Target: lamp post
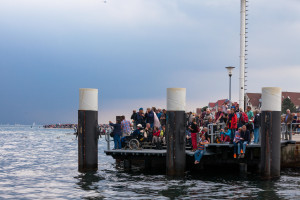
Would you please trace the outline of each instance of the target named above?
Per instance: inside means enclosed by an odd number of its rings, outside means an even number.
[[[230,66],[226,67],[226,68],[228,72],[229,78],[229,94],[230,108],[230,110],[232,105],[231,100],[231,80],[232,72],[235,67],[231,66]]]

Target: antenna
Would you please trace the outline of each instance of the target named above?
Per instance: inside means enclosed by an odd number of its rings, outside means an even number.
[[[247,73],[246,69],[249,67],[245,67],[247,58],[245,57],[248,55],[247,52],[247,46],[248,41],[247,38],[247,34],[248,26],[247,28],[248,23],[248,19],[247,16],[248,16],[247,12],[248,7],[247,3],[250,2],[247,0],[241,0],[240,23],[240,69],[239,88],[239,103],[240,107],[245,108],[245,90],[247,90],[245,87],[248,85],[245,85],[246,80],[245,79],[245,73]]]

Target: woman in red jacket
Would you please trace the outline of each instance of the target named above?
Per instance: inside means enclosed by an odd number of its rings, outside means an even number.
[[[231,112],[228,117],[227,126],[228,124],[228,129],[232,130],[231,131],[231,144],[233,141],[234,135],[236,131],[237,127],[237,116],[235,112],[234,108],[231,108]]]

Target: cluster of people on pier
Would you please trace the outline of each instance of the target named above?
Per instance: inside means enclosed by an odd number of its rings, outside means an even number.
[[[249,144],[258,144],[259,140],[261,119],[260,116],[260,111],[257,109],[253,112],[250,106],[247,106],[246,111],[245,111],[237,105],[229,107],[225,103],[214,113],[208,108],[197,114],[190,112],[186,113],[186,145],[191,147],[193,152],[195,152],[195,164],[198,164],[205,150],[205,145],[211,143],[234,144],[234,158],[245,158],[246,149]],[[149,143],[153,145],[158,149],[162,149],[162,145],[166,145],[166,133],[167,111],[164,109],[158,109],[154,108],[147,108],[145,112],[142,107],[138,111],[134,110],[131,116],[131,121],[122,116],[115,124],[110,121],[109,125],[115,127],[112,135],[114,138],[115,149],[121,149],[126,141],[130,136]],[[287,111],[287,115],[282,120],[283,123],[291,123],[296,118]]]
[[[234,145],[234,158],[244,158],[246,152],[246,148],[248,144],[253,143],[257,144],[259,141],[260,113],[259,110],[255,110],[254,113],[249,105],[245,113],[242,109],[237,106],[232,106],[230,110],[226,108],[224,111],[224,106],[218,108],[218,111],[214,114],[212,114],[210,109],[206,109],[203,113],[196,115],[191,114],[193,113],[188,113],[187,119],[187,143],[191,143],[192,147],[192,151],[195,151],[195,164],[199,163],[202,156],[201,156],[204,152],[203,145],[211,143],[225,143]],[[215,130],[215,136],[210,138],[212,133],[212,129]],[[211,138],[214,140],[211,142]]]
[[[125,116],[121,116],[121,118],[117,120],[116,125],[110,121],[109,124],[115,128],[111,136],[115,137],[114,138],[115,149],[120,149],[125,146],[127,140],[133,137],[140,141],[147,142],[153,145],[158,149],[162,149],[162,145],[166,145],[165,134],[166,117],[167,117],[165,109],[157,109],[155,107],[147,108],[146,112],[143,111],[145,110],[141,107],[137,113],[134,109],[131,117],[131,121],[126,120]]]

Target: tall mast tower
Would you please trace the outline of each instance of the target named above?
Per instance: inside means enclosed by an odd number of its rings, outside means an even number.
[[[246,59],[247,53],[247,48],[246,50],[247,44],[247,24],[249,24],[245,21],[249,20],[247,18],[247,11],[248,4],[247,6],[248,0],[241,0],[240,22],[240,69],[239,88],[239,103],[240,107],[245,109],[245,96],[246,84],[245,84],[247,76],[245,76],[247,67],[245,67],[247,58]]]

